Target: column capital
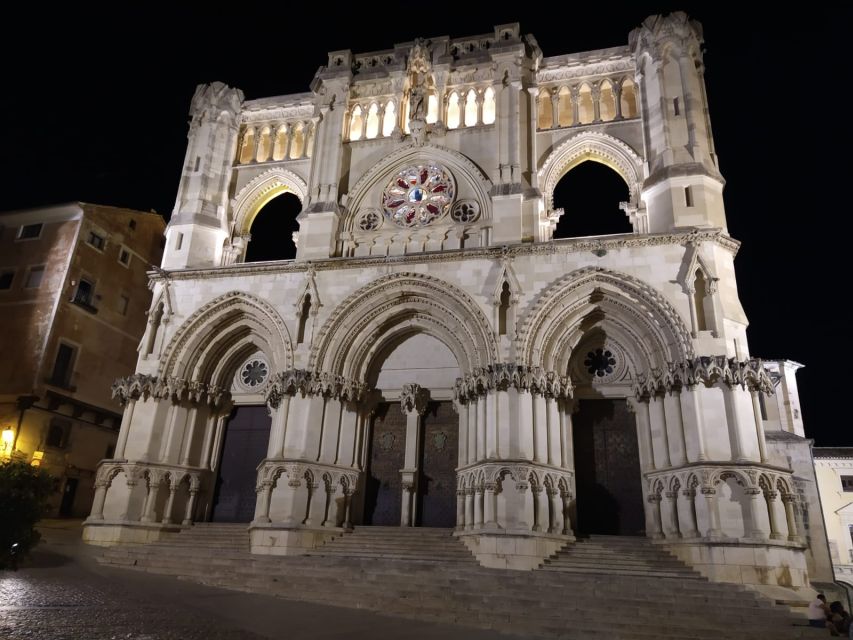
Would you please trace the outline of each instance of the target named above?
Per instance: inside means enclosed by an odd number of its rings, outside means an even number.
[[[409,383],[402,385],[400,397],[401,410],[405,416],[414,411],[419,415],[423,415],[426,410],[429,401],[430,395],[428,390],[415,383]]]

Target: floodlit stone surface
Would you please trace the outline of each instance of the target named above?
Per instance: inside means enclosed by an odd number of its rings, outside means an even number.
[[[767,431],[802,439],[792,362],[765,363],[750,354],[733,265],[739,243],[728,235],[719,168],[709,125],[698,23],[678,13],[651,17],[628,35],[626,46],[545,58],[534,37],[520,34],[518,24],[499,25],[486,37],[421,39],[372,54],[333,51],[304,94],[247,100],[240,90],[220,83],[199,86],[192,102],[189,142],[161,270],[151,276],[154,300],[135,375],[116,381],[113,392],[126,406],[115,457],[102,463],[85,539],[97,544],[155,540],[158,532],[224,517],[225,470],[239,450],[228,443],[253,407],[268,407],[264,450],[242,464],[252,478],[242,492],[233,491],[231,519],[245,519],[251,553],[268,556],[310,554],[362,524],[450,526],[484,566],[529,570],[583,533],[624,533],[648,537],[714,580],[801,589],[826,572],[810,552],[824,543],[807,531],[802,498],[811,494],[783,450],[767,446]],[[584,213],[555,206],[554,189],[565,174],[587,160],[602,163],[622,177],[628,189],[622,208],[633,233],[566,239],[553,237],[559,217]],[[286,192],[301,199],[295,261],[245,263],[253,221],[269,200]],[[600,522],[588,516],[590,503],[599,509]],[[608,409],[590,418],[592,405]]]

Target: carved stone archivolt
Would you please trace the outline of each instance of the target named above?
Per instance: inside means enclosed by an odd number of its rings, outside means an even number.
[[[362,399],[367,388],[365,383],[349,379],[342,376],[324,372],[318,372],[300,369],[290,369],[273,374],[266,389],[265,398],[268,405],[273,408],[277,408],[285,395],[320,396],[345,401],[357,402]]]
[[[166,399],[176,402],[186,402],[209,405],[216,408],[223,406],[230,398],[230,392],[225,388],[201,382],[172,377],[161,379],[155,376],[143,374],[136,374],[126,377],[118,378],[111,387],[112,397],[118,399],[124,406],[129,400],[148,399]]]
[[[729,387],[739,386],[750,391],[758,391],[771,396],[774,392],[773,384],[760,359],[753,359],[742,361],[724,356],[701,356],[678,362],[670,362],[663,368],[651,370],[637,374],[634,389],[637,399],[645,399],[651,396],[666,393],[671,393],[684,387],[694,387],[698,385],[709,387],[721,383]]]
[[[573,395],[573,387],[570,379],[566,376],[534,367],[513,363],[498,363],[475,369],[465,377],[456,379],[455,398],[462,403],[470,402],[481,396],[498,391],[505,391],[511,388],[558,399],[570,399]]]

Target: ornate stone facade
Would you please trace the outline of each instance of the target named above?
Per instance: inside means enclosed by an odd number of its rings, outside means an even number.
[[[587,514],[595,501],[578,461],[607,455],[607,445],[579,451],[574,426],[594,404],[610,422],[592,441],[635,452],[627,479],[615,459],[608,462],[612,480],[636,485],[639,533],[667,546],[716,580],[800,587],[809,581],[797,480],[786,458],[767,447],[764,409],[778,382],[750,352],[732,264],[739,245],[728,235],[720,177],[707,113],[699,25],[677,14],[651,17],[629,35],[627,47],[549,58],[515,25],[499,25],[489,37],[417,40],[374,55],[332,51],[305,94],[247,101],[240,91],[217,83],[199,88],[193,101],[190,140],[162,268],[151,276],[155,295],[147,340],[134,377],[117,382],[114,392],[127,403],[116,460],[104,461],[99,492],[85,535],[93,543],[156,539],[162,530],[216,514],[218,483],[230,412],[265,403],[270,415],[267,451],[257,467],[255,518],[248,526],[254,553],[298,554],[371,519],[389,486],[400,526],[419,526],[445,480],[455,488],[456,533],[485,565],[529,569],[582,533],[602,533]],[[618,236],[555,240],[554,188],[565,174],[587,159],[603,163],[624,178],[630,195],[623,209],[635,232]],[[265,202],[286,191],[302,199],[296,260],[244,264],[251,223]],[[438,462],[455,436],[455,477],[428,476],[423,448]],[[453,438],[449,437],[442,403],[453,403]],[[391,472],[369,463],[397,454]]]

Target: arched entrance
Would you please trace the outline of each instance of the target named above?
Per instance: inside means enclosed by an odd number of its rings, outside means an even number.
[[[386,348],[378,352],[369,370],[370,382],[377,391],[377,402],[371,423],[365,479],[364,524],[392,526],[409,525],[432,527],[453,527],[456,523],[456,466],[458,458],[458,417],[452,407],[453,386],[459,374],[458,362],[448,347],[441,341],[425,333],[416,332],[392,341]],[[407,392],[411,395],[411,405],[405,402]]]
[[[648,285],[626,274],[593,268],[578,270],[555,281],[542,295],[523,323],[519,348],[522,357],[546,370],[565,372],[575,386],[571,418],[573,451],[574,489],[571,509],[572,529],[581,534],[605,534],[638,535],[646,531],[645,492],[641,470],[651,468],[648,420],[633,412],[636,374],[653,369],[665,370],[667,363],[682,361],[692,355],[689,332],[670,303]]]
[[[265,261],[293,259],[296,254],[296,245],[293,240],[293,233],[299,231],[299,225],[296,218],[301,210],[301,202],[297,196],[289,192],[282,192],[266,203],[252,218],[244,262],[248,263]]]
[[[630,194],[624,179],[614,170],[601,162],[589,159],[572,166],[556,185],[553,195],[555,207],[564,211],[554,230],[554,239],[614,234],[627,234],[633,232],[633,227],[628,217],[620,208],[620,203],[627,202]]]

